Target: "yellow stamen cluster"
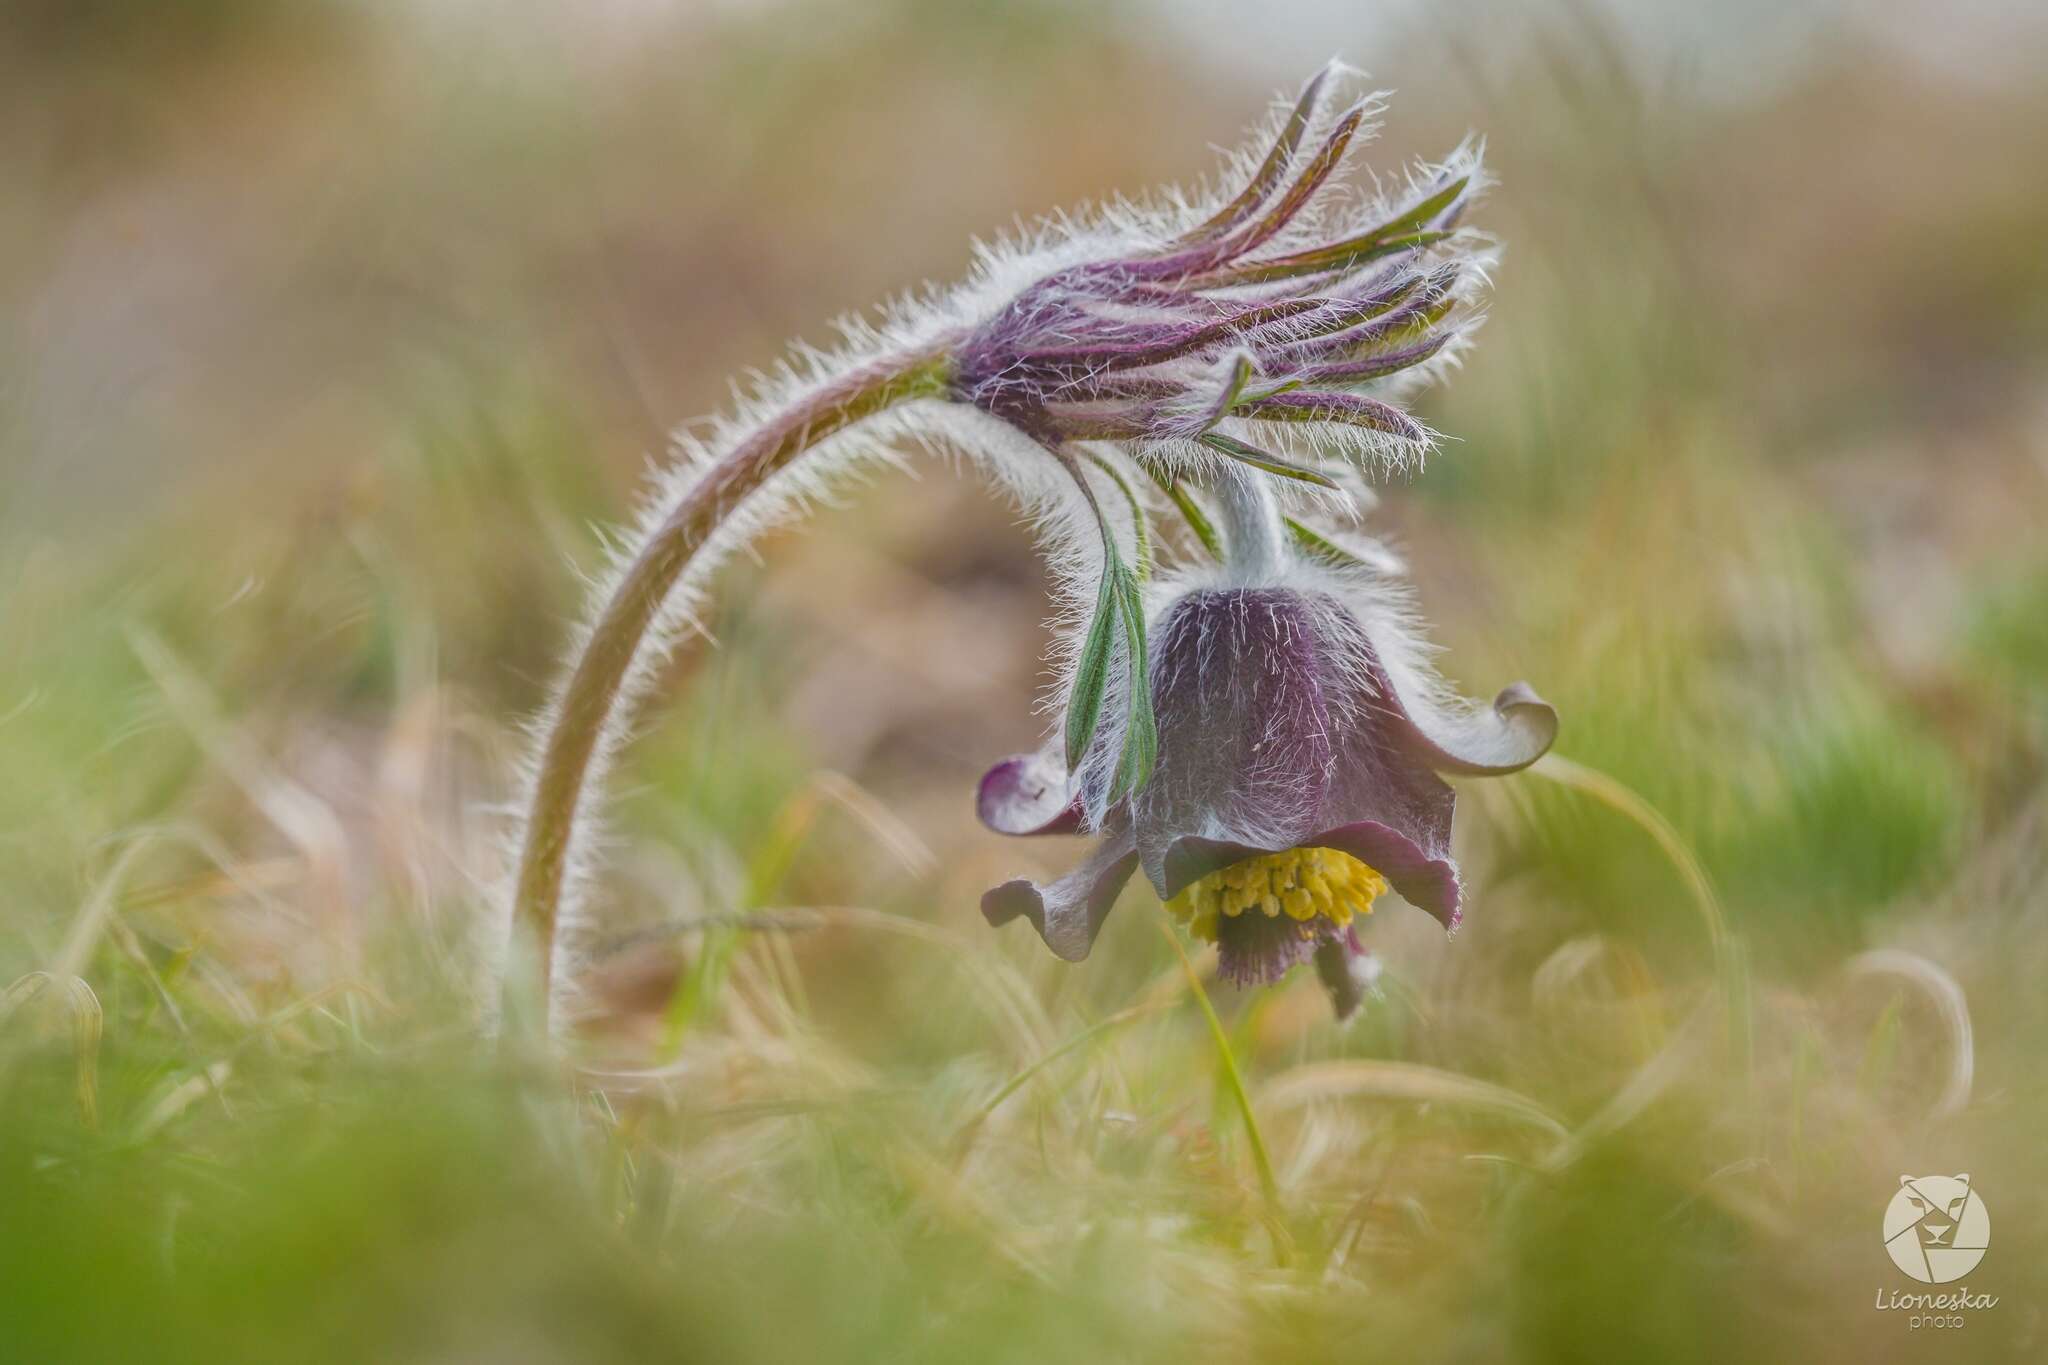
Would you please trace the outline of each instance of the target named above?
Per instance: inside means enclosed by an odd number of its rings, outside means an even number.
[[[1290,917],[1303,937],[1312,934],[1311,922],[1320,916],[1344,927],[1358,914],[1370,914],[1374,900],[1388,890],[1388,883],[1378,871],[1346,853],[1326,848],[1301,848],[1248,859],[1215,872],[1188,886],[1166,903],[1169,910],[1188,924],[1191,934],[1206,941],[1216,941],[1219,919],[1257,912],[1269,918]]]

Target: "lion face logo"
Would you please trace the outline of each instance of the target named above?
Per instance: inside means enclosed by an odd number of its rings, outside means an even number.
[[[1901,1176],[1901,1187],[1887,1208],[1884,1225],[1885,1246],[1895,1264],[1910,1277],[1925,1283],[1945,1283],[1964,1276],[1981,1261],[1989,1242],[1989,1214],[1982,1198],[1971,1188],[1969,1174],[1949,1176]]]

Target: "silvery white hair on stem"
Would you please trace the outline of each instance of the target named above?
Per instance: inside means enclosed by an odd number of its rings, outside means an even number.
[[[1158,746],[1147,678],[1148,641],[1157,609],[1197,584],[1246,584],[1303,572],[1370,622],[1379,656],[1412,708],[1453,712],[1465,706],[1436,683],[1389,553],[1357,532],[1367,480],[1416,469],[1437,438],[1401,406],[1411,393],[1455,364],[1479,321],[1493,245],[1460,221],[1487,183],[1475,140],[1395,177],[1345,178],[1347,161],[1383,106],[1379,94],[1338,98],[1354,74],[1333,64],[1281,105],[1204,193],[1165,192],[1052,217],[1017,239],[979,245],[964,283],[925,290],[838,325],[843,341],[829,351],[799,345],[700,432],[684,429],[649,480],[631,529],[611,538],[560,680],[532,726],[513,839],[517,867],[503,893],[508,923],[525,934],[543,1020],[575,978],[573,957],[585,937],[606,780],[661,660],[693,633],[717,567],[768,529],[800,517],[855,477],[925,450],[989,474],[1033,525],[1052,568],[1060,627],[1048,710],[1066,778],[1092,827],[1148,779]]]

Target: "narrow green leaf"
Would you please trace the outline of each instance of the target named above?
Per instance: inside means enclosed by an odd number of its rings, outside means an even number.
[[[1280,1192],[1269,1153],[1259,1126],[1256,1112],[1226,1033],[1198,974],[1170,921],[1163,917],[1159,922],[1179,960],[1190,989],[1207,1023],[1226,1085],[1244,1122],[1267,1207],[1273,1218],[1276,1233],[1285,1232],[1279,1221],[1282,1212]],[[1276,1237],[1276,1249],[1281,1251],[1284,1265],[1286,1243]]]
[[[1340,488],[1337,483],[1319,471],[1288,462],[1228,436],[1211,432],[1202,434],[1198,439],[1201,443],[1247,465],[1269,473],[1331,489]]]
[[[1462,195],[1470,182],[1470,174],[1451,181],[1446,187],[1421,201],[1407,212],[1381,225],[1372,235],[1380,236],[1419,226],[1433,218]]]
[[[1117,608],[1115,598],[1115,574],[1120,567],[1111,548],[1105,563],[1098,599],[1078,663],[1066,721],[1065,746],[1069,771],[1076,771],[1096,729],[1106,684]]]
[[[1220,537],[1201,506],[1176,478],[1148,465],[1147,472],[1166,495],[1175,505],[1197,539],[1212,558],[1220,561],[1222,557],[1222,545]]]
[[[1232,273],[1238,283],[1261,283],[1308,274],[1352,269],[1367,262],[1398,252],[1434,245],[1452,235],[1446,230],[1424,230],[1421,226],[1446,209],[1464,193],[1471,177],[1460,177],[1400,215],[1350,239],[1290,256],[1238,267]]]
[[[1112,462],[1093,452],[1089,452],[1088,457],[1123,493],[1131,509],[1136,566],[1135,570],[1138,582],[1148,581],[1151,575],[1152,563],[1149,528],[1144,508],[1130,484]]]
[[[1219,419],[1238,403],[1246,387],[1253,377],[1254,369],[1251,358],[1247,355],[1240,354],[1235,358],[1231,373],[1213,409]]]
[[[1286,526],[1295,541],[1312,557],[1340,566],[1368,567],[1365,561],[1315,529],[1292,518],[1285,518]]]
[[[1305,381],[1299,378],[1293,378],[1261,389],[1257,391],[1244,394],[1240,397],[1240,405],[1252,405],[1303,387]]]
[[[1365,237],[1292,256],[1238,266],[1212,273],[1218,282],[1236,286],[1272,283],[1308,275],[1351,271],[1374,260],[1430,246],[1447,239],[1451,234],[1437,231],[1423,231],[1384,239],[1376,232]]]
[[[1127,728],[1111,793],[1112,800],[1142,788],[1150,777],[1157,755],[1157,730],[1150,698],[1148,650],[1141,589],[1136,579],[1126,570],[1119,574],[1117,605],[1124,633],[1129,669]]]
[[[1358,344],[1348,347],[1345,353],[1349,359],[1363,359],[1407,344],[1427,333],[1444,319],[1457,304],[1455,297],[1447,296],[1427,307],[1419,309],[1400,319],[1369,329]]]

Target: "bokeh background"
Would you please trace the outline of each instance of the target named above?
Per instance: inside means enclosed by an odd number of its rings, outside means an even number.
[[[1785,5],[956,3],[5,0],[0,27],[0,1354],[46,1360],[2022,1359],[2048,1348],[2048,1086],[2048,183],[2048,22],[2018,2]],[[1265,1198],[1216,1048],[1150,898],[1135,889],[1084,968],[978,919],[982,887],[1075,851],[1004,843],[974,824],[971,785],[988,759],[1037,743],[1048,599],[1028,538],[989,491],[935,464],[883,479],[725,575],[717,647],[678,658],[624,773],[574,1063],[503,1065],[476,1037],[511,764],[600,548],[666,433],[834,316],[966,266],[970,241],[1067,204],[1205,175],[1243,127],[1333,53],[1397,92],[1372,165],[1437,155],[1476,128],[1502,183],[1478,218],[1506,243],[1490,320],[1467,367],[1420,407],[1454,442],[1375,514],[1408,554],[1451,675],[1476,694],[1525,676],[1561,707],[1569,764],[1466,791],[1459,840],[1477,908],[1455,941],[1398,903],[1374,915],[1382,994],[1340,1030],[1311,981],[1248,997],[1210,983],[1281,1186]],[[1941,1328],[1873,1307],[1873,1292],[1914,1291],[1879,1244],[1899,1175],[1967,1172],[1993,1214],[1993,1246],[1968,1287],[2000,1301]]]

